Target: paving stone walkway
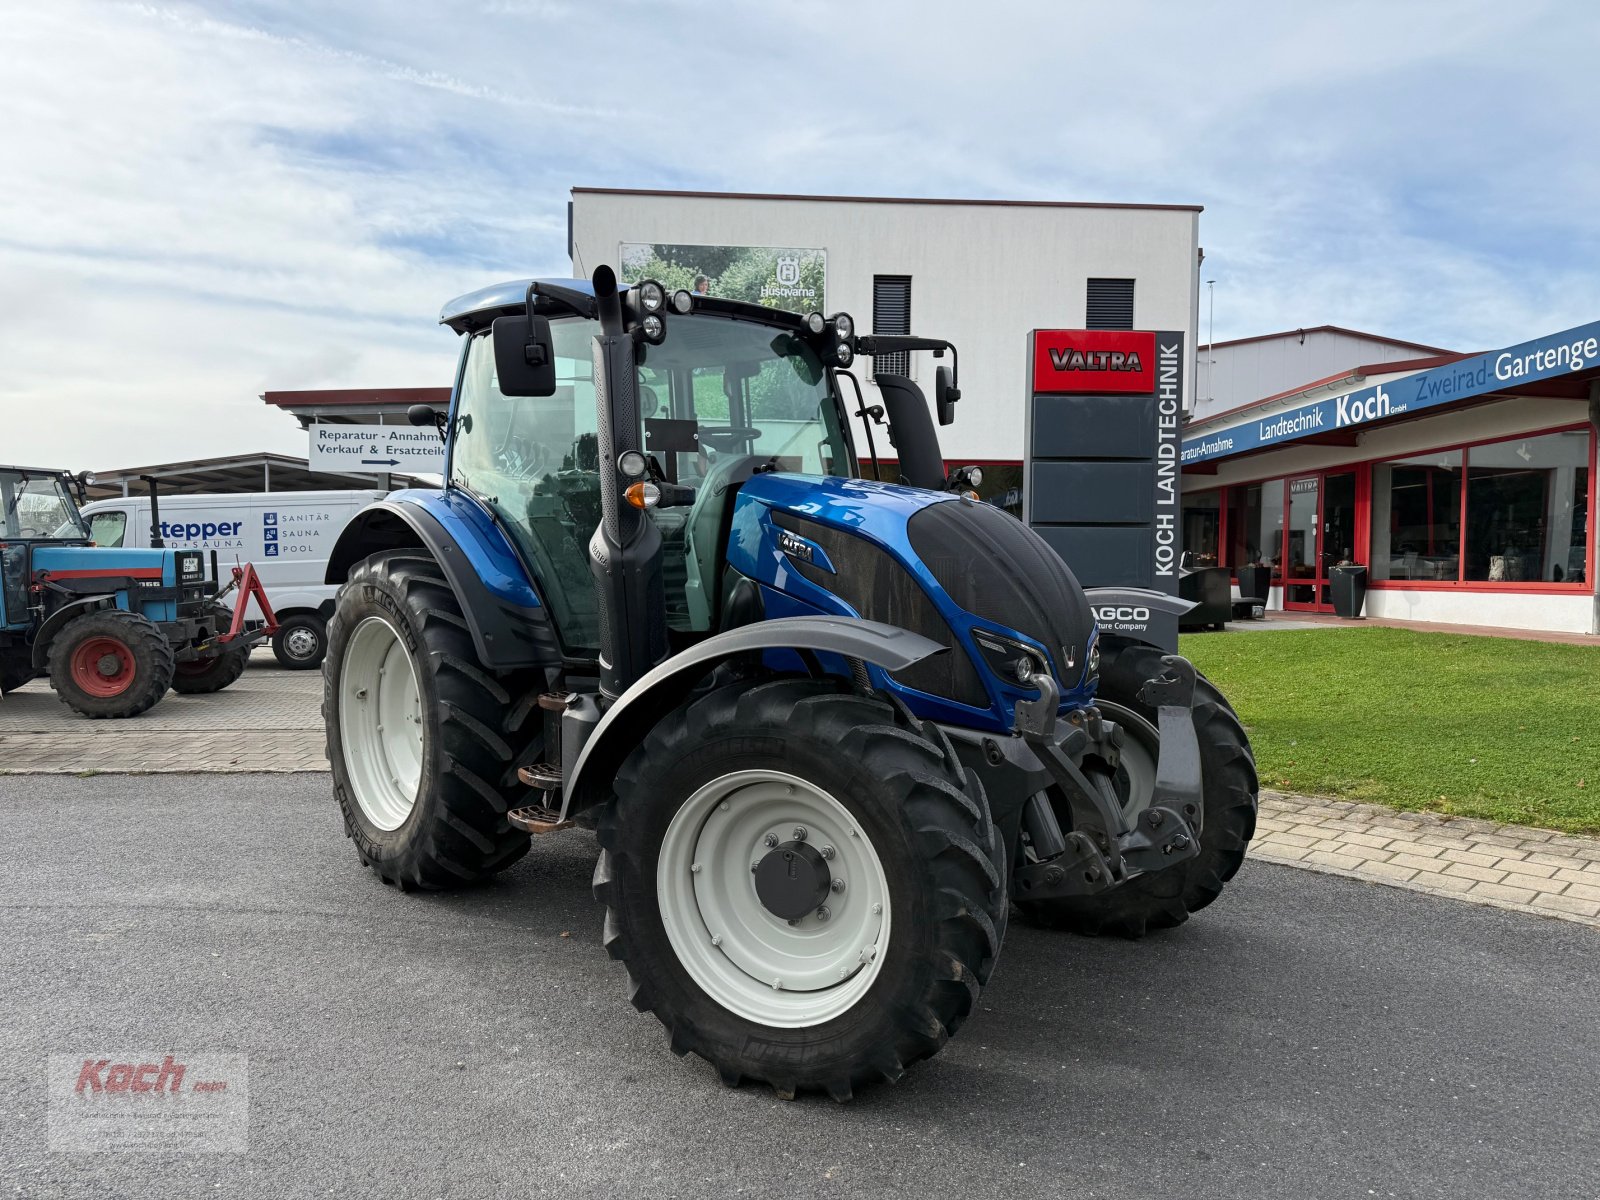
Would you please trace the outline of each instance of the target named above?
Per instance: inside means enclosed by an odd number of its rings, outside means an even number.
[[[268,652],[256,651],[244,675],[228,689],[209,696],[182,696],[172,692],[145,714],[125,720],[88,720],[60,703],[47,681],[38,680],[0,699],[0,774],[47,773],[295,772],[328,770],[320,708],[321,672],[281,670]]]
[[[1562,918],[1600,927],[1600,839],[1428,813],[1401,812],[1378,806],[1262,791],[1257,835],[1250,849],[1251,857],[1467,901]]]

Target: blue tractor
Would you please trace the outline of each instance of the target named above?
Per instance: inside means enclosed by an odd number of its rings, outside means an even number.
[[[126,718],[147,711],[171,690],[188,694],[217,693],[242,674],[251,643],[274,632],[271,620],[245,623],[242,618],[249,595],[261,593],[248,566],[225,588],[219,589],[215,561],[209,578],[201,551],[96,547],[74,498],[75,477],[61,470],[0,466],[0,694],[45,675],[63,703],[89,718]],[[234,610],[222,603],[223,597],[237,586],[239,594]]]
[[[672,1050],[706,1058],[725,1081],[764,1080],[784,1097],[811,1088],[841,1099],[936,1052],[972,1013],[998,956],[1012,902],[1030,919],[1074,930],[1132,935],[1178,923],[1213,900],[1239,867],[1255,825],[1257,779],[1246,736],[1228,704],[1184,659],[1097,630],[1093,604],[1180,604],[1156,593],[1086,594],[1062,560],[1023,523],[975,497],[967,471],[946,477],[927,400],[909,378],[877,374],[903,482],[884,482],[874,453],[865,470],[852,444],[844,390],[857,355],[954,350],[942,341],[857,335],[849,315],[796,314],[639,283],[623,290],[605,266],[589,281],[525,281],[488,288],[447,304],[440,320],[463,337],[450,411],[414,408],[412,421],[437,426],[449,449],[444,490],[398,492],[361,513],[336,544],[328,579],[341,584],[325,671],[324,712],[335,795],[362,862],[404,891],[471,885],[519,860],[535,834],[592,824],[601,848],[594,878],[608,952],[626,965],[632,1002],[666,1024]],[[953,372],[938,369],[936,402],[945,421],[958,394]]]

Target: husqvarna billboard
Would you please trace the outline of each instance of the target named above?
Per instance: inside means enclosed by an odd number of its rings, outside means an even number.
[[[1028,350],[1030,388],[1025,451],[1024,518],[1070,565],[1084,587],[1145,588],[1176,596],[1181,548],[1179,459],[1185,334],[1173,331],[1037,330],[1031,332]],[[1177,618],[1133,599],[1095,604],[1100,626],[1176,650]]]

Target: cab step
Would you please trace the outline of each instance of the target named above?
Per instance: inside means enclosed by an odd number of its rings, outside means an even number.
[[[522,830],[532,835],[544,835],[573,827],[574,822],[570,820],[562,820],[559,810],[536,806],[527,806],[511,810],[507,814],[507,820],[512,827]]]

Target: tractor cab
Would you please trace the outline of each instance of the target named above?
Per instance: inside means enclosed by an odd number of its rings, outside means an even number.
[[[83,545],[89,541],[89,532],[72,495],[70,474],[58,470],[0,466],[0,627],[23,628],[31,621],[28,600],[29,564],[34,544]]]

